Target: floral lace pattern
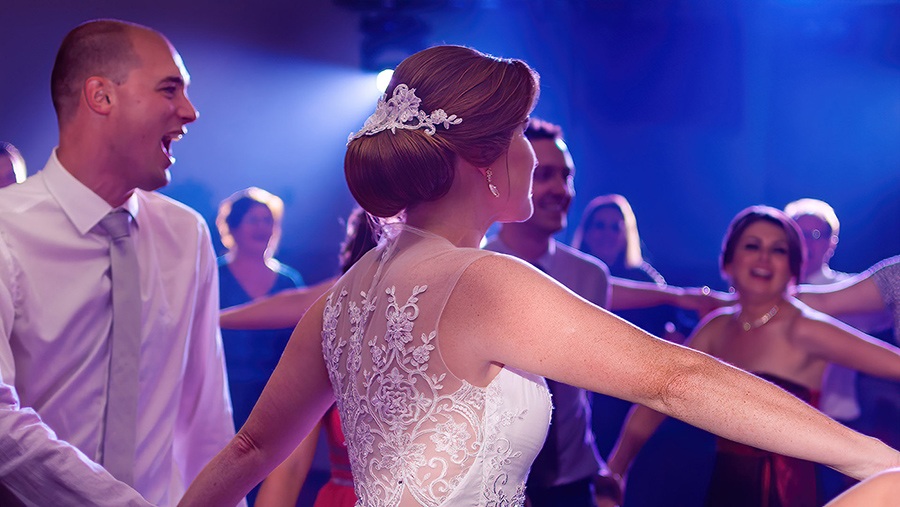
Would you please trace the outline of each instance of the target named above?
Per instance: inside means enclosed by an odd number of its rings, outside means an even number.
[[[436,126],[443,126],[446,130],[452,125],[460,124],[463,120],[455,115],[449,115],[442,109],[436,109],[429,114],[419,108],[421,100],[415,93],[415,88],[411,89],[405,84],[398,84],[389,99],[386,92],[377,103],[375,112],[365,121],[363,128],[348,137],[348,143],[354,139],[367,135],[373,135],[385,130],[390,130],[392,134],[396,133],[396,129],[414,130],[422,128],[429,135],[434,135],[436,131]]]
[[[322,345],[346,437],[359,505],[370,506],[425,505],[458,505],[511,506],[524,504],[524,484],[528,468],[543,439],[542,435],[534,450],[522,453],[505,434],[516,423],[534,426],[533,422],[525,422],[529,408],[511,407],[500,384],[479,388],[453,376],[446,368],[436,349],[437,322],[420,322],[420,299],[429,297],[428,285],[415,285],[405,300],[401,299],[395,286],[386,287],[377,295],[359,291],[359,299],[352,298],[345,287],[328,296],[323,315]],[[477,500],[456,500],[462,492],[479,487]],[[382,311],[384,320],[373,318]]]

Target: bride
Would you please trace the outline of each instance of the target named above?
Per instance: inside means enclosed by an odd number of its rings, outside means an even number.
[[[837,424],[780,389],[710,357],[655,338],[583,300],[523,261],[477,248],[492,222],[526,220],[532,212],[530,195],[535,156],[523,132],[538,95],[538,76],[523,61],[493,58],[463,46],[437,46],[412,55],[398,66],[387,92],[361,130],[349,138],[344,170],[351,191],[361,207],[384,223],[382,244],[359,260],[303,317],[251,416],[232,442],[209,463],[186,494],[181,505],[233,505],[291,452],[333,402],[339,409],[360,506],[522,505],[527,472],[546,435],[552,407],[543,377],[643,404],[733,440],[827,464],[859,479],[900,463],[900,454],[881,443]]]

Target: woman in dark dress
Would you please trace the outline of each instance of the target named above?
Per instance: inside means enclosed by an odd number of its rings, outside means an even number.
[[[900,379],[900,349],[868,336],[828,316],[812,310],[790,295],[790,289],[799,277],[804,256],[804,247],[798,227],[790,218],[774,208],[755,206],[744,210],[735,217],[726,233],[721,260],[722,273],[735,287],[739,305],[710,314],[689,340],[688,346],[707,353],[776,384],[809,403],[815,405],[824,370],[832,362],[882,377]],[[716,461],[706,503],[710,506],[747,507],[812,507],[817,504],[815,470],[811,463],[719,438],[717,442]],[[629,416],[609,463],[612,472],[625,473],[634,457],[665,416],[638,406]]]
[[[221,203],[216,223],[228,252],[218,259],[220,287],[220,308],[227,308],[303,285],[303,279],[296,270],[279,262],[273,256],[280,238],[280,226],[283,213],[283,203],[280,198],[262,189],[252,187],[235,193]],[[222,330],[223,342],[236,428],[241,428],[276,365],[291,334],[292,328],[263,330]]]

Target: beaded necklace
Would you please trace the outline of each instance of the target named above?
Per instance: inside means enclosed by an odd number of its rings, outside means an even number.
[[[752,321],[744,321],[739,318],[742,328],[745,332],[749,332],[750,330],[758,328],[764,325],[770,321],[778,312],[779,308],[778,303],[767,312],[760,317]]]

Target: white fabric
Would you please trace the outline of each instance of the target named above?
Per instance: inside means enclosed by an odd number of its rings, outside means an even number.
[[[530,465],[543,444],[549,424],[551,405],[544,379],[505,367],[484,389],[454,375],[440,356],[439,320],[444,307],[461,274],[474,260],[496,253],[456,247],[443,238],[406,226],[396,226],[401,232],[394,239],[363,257],[335,286],[324,309],[323,349],[347,441],[359,507],[523,505],[524,487]]]
[[[0,268],[0,314],[3,320],[0,353],[2,381],[16,387],[23,406],[33,408],[56,434],[80,448],[89,458],[97,460],[102,434],[107,385],[111,315],[108,239],[97,224],[112,208],[68,173],[60,164],[54,151],[44,170],[20,184],[0,189],[0,250],[9,256]],[[158,194],[136,191],[126,205],[135,220],[134,239],[141,271],[142,325],[137,432],[137,454],[135,458],[135,488],[155,505],[176,505],[188,484],[211,457],[234,435],[218,324],[218,295],[216,265],[207,227],[197,213]],[[23,462],[14,474],[63,473],[54,463],[34,460]],[[66,491],[48,492],[58,505],[66,504]],[[0,434],[7,434],[9,422],[0,420]],[[47,449],[53,444],[34,442]]]
[[[136,491],[116,480],[101,467],[91,461],[75,447],[56,439],[55,434],[44,424],[33,410],[20,407],[15,391],[8,385],[0,383],[0,505],[18,505],[22,503],[29,506],[81,507],[89,505],[96,507],[151,507]]]

